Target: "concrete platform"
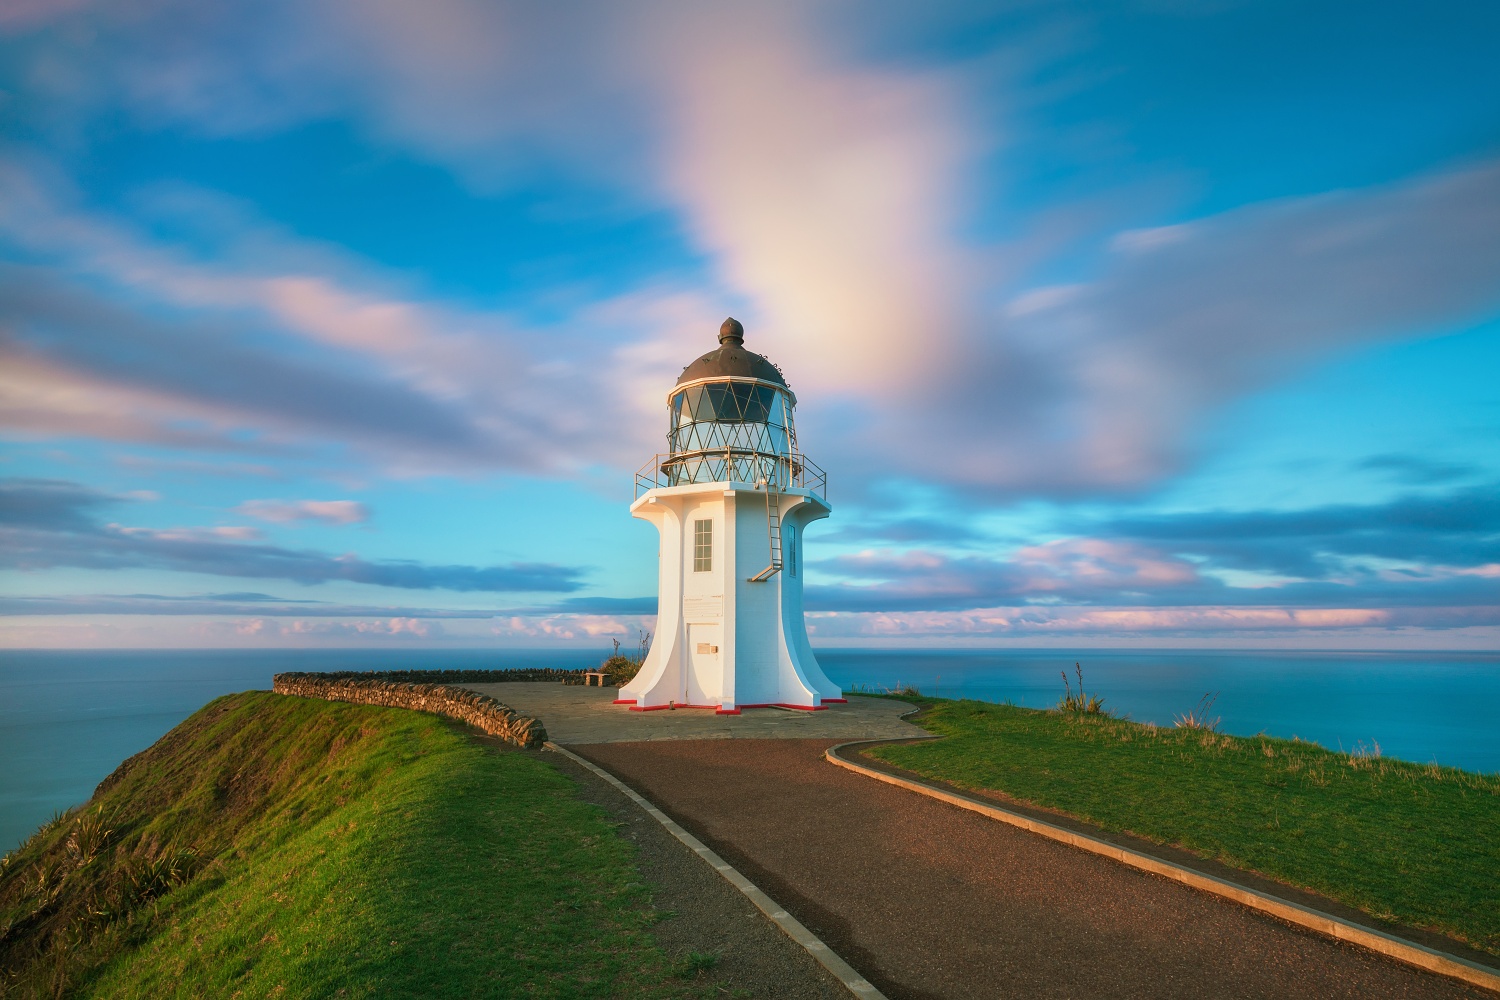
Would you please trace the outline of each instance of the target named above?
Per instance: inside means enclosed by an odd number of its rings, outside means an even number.
[[[898,718],[913,706],[887,699],[850,696],[847,704],[835,704],[820,712],[770,708],[746,709],[738,716],[719,716],[709,709],[686,709],[634,712],[613,702],[618,689],[564,685],[556,682],[511,682],[463,686],[493,697],[521,713],[542,720],[552,741],[563,745],[674,740],[733,739],[819,739],[840,740],[921,737],[931,734]]]

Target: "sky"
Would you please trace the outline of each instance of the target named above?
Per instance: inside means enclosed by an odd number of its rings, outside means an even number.
[[[656,533],[629,515],[634,471],[665,447],[667,389],[731,314],[791,381],[802,448],[827,471],[834,514],[805,537],[808,624],[815,645],[1080,646],[1500,649],[1500,78],[1492,66],[1500,6],[1484,2],[786,3],[495,3],[488,0],[10,1],[0,23],[0,647],[628,646],[655,623]]]

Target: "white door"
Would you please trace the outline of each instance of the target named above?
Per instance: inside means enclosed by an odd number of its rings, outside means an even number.
[[[689,705],[715,705],[719,704],[722,687],[721,678],[720,625],[690,624],[688,628],[688,645],[690,668],[687,672],[684,700]]]

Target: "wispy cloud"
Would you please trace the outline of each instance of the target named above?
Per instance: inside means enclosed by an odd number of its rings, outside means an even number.
[[[670,210],[709,266],[710,280],[643,297],[744,303],[758,346],[780,360],[827,414],[809,450],[837,457],[832,471],[847,482],[886,472],[991,495],[1059,495],[1134,490],[1180,470],[1191,457],[1188,433],[1205,413],[1340,349],[1494,315],[1500,308],[1500,165],[1485,161],[1369,188],[1275,202],[1100,238],[1103,268],[1065,286],[1024,287],[1004,266],[1014,247],[967,227],[976,165],[1005,141],[992,124],[1005,95],[979,95],[967,76],[859,53],[853,9],[816,12],[790,5],[694,8],[652,3],[626,12],[600,4],[587,17],[477,3],[355,5],[333,2],[221,10],[194,18],[197,45],[172,45],[173,5],[135,19],[105,17],[93,50],[46,50],[61,61],[89,59],[95,99],[210,130],[254,131],[344,108],[373,136],[449,166],[478,188],[513,170],[557,169],[603,182],[630,204]],[[325,434],[375,438],[416,467],[443,454],[565,475],[591,460],[612,464],[653,435],[655,416],[568,360],[589,318],[611,314],[607,303],[585,303],[566,326],[573,339],[540,354],[503,324],[340,280],[325,267],[209,271],[168,267],[140,249],[91,255],[89,267],[129,272],[178,306],[253,311],[305,341],[361,359],[358,382],[321,395],[310,380],[285,411],[266,398],[213,422],[271,425],[279,412]],[[614,357],[646,362],[631,373],[665,383],[692,351],[677,336],[628,334]],[[124,391],[108,374],[108,357],[98,346],[26,356]],[[550,401],[583,381],[601,419],[572,423]],[[189,414],[205,420],[185,370],[170,388]],[[78,228],[51,224],[26,227],[80,241]],[[369,394],[389,398],[390,408],[366,405]],[[705,329],[722,311],[703,306]]]
[[[1469,567],[1500,561],[1500,491],[1494,483],[1433,494],[1404,495],[1379,504],[1338,504],[1293,511],[1219,511],[1115,518],[1098,525],[1096,529],[1117,537],[1129,538],[1172,551],[1197,553],[1233,568],[1271,572],[1304,579],[1325,579],[1360,571],[1349,560],[1384,560],[1410,564],[1402,575],[1414,580],[1427,567]],[[1362,574],[1373,575],[1377,570],[1368,567]]]
[[[11,479],[0,484],[0,567],[21,570],[72,567],[105,570],[146,568],[244,578],[282,579],[307,584],[341,581],[404,589],[482,592],[572,592],[581,588],[582,569],[541,563],[519,563],[496,566],[432,565],[414,561],[367,561],[355,555],[332,556],[319,552],[236,542],[213,530],[141,528],[99,523],[93,513],[115,499],[74,483]]]
[[[1034,642],[1051,640],[1122,643],[1186,640],[1194,644],[1247,638],[1258,644],[1289,640],[1301,644],[1325,635],[1341,649],[1353,639],[1372,640],[1389,649],[1393,642],[1432,642],[1432,630],[1474,630],[1488,649],[1500,620],[1500,606],[1403,608],[1328,607],[1322,608],[1210,606],[1177,608],[1127,607],[1108,608],[1009,606],[950,612],[826,612],[809,614],[809,627],[815,642],[830,643],[853,639],[940,641],[967,643],[1012,639]]]
[[[933,480],[1022,493],[1129,490],[1179,471],[1190,456],[1188,434],[1202,413],[1290,374],[1340,348],[1477,321],[1500,312],[1500,163],[1488,162],[1380,187],[1253,206],[1201,219],[1169,240],[1147,241],[1049,308],[1028,308],[997,330],[992,341],[950,346],[956,362],[940,398],[876,412],[876,432],[866,438],[905,456],[907,467]]]
[[[872,612],[950,611],[1011,605],[1345,608],[1500,606],[1500,512],[1500,491],[1490,485],[1405,496],[1372,505],[1338,504],[1298,511],[1209,511],[1077,521],[1090,533],[1018,548],[1004,555],[976,554],[957,556],[933,549],[873,549],[811,563],[820,581],[808,589],[808,607],[816,610]]]
[[[1355,464],[1355,468],[1362,471],[1372,471],[1384,474],[1393,480],[1406,485],[1428,485],[1444,483],[1471,477],[1484,471],[1471,464],[1436,460],[1421,456],[1396,453],[1390,453],[1368,457]]]
[[[237,512],[262,520],[278,523],[290,523],[300,521],[317,521],[341,525],[363,523],[369,520],[370,512],[366,504],[351,500],[299,500],[295,501],[263,499],[246,501],[235,508]]]
[[[12,160],[0,159],[0,246],[25,263],[0,264],[0,426],[28,436],[76,435],[185,448],[282,453],[319,448],[349,449],[389,469],[423,472],[492,468],[564,474],[631,450],[621,442],[650,439],[656,420],[645,421],[634,385],[575,360],[580,330],[595,338],[612,329],[627,330],[609,373],[648,371],[653,388],[665,384],[690,348],[654,353],[639,350],[643,322],[660,338],[662,314],[680,308],[681,293],[633,294],[630,313],[602,302],[585,305],[578,330],[566,325],[543,336],[499,313],[478,312],[407,295],[390,274],[234,214],[208,237],[216,249],[205,255],[75,206],[65,184]],[[581,395],[591,399],[587,415],[555,401]],[[699,303],[695,313],[705,328],[715,312]]]
[[[781,362],[801,396],[802,445],[829,468],[840,495],[871,501],[863,524],[842,516],[821,539],[844,553],[812,565],[820,628],[1042,633],[1232,629],[1404,627],[1401,621],[1482,621],[1496,597],[1500,544],[1490,489],[1436,491],[1494,474],[1403,452],[1365,460],[1360,476],[1434,491],[1382,504],[1120,516],[1064,514],[1040,545],[988,533],[1015,500],[1134,500],[1193,463],[1196,436],[1224,406],[1334,356],[1393,338],[1415,338],[1500,316],[1500,163],[1491,152],[1366,186],[1197,213],[1142,215],[1108,184],[1088,236],[1041,233],[1060,215],[1096,209],[1016,198],[1028,113],[1057,91],[1055,75],[989,72],[1016,39],[970,31],[961,58],[895,36],[916,23],[877,5],[504,5],[475,0],[287,0],[209,6],[165,0],[145,6],[25,3],[8,17],[3,89],[23,88],[14,110],[29,130],[0,153],[0,428],[13,439],[129,443],[121,469],[269,476],[314,466],[328,480],[242,490],[238,515],[270,524],[361,524],[371,515],[359,501],[300,498],[377,494],[382,476],[518,474],[571,479],[585,490],[640,463],[663,431],[662,392],[730,310],[749,322],[752,347]],[[585,206],[584,216],[647,219],[669,251],[605,293],[575,273],[471,295],[435,291],[419,268],[403,274],[309,237],[341,231],[269,200],[264,211],[224,195],[181,187],[94,189],[78,154],[104,125],[192,143],[229,137],[247,149],[272,136],[283,154],[326,127],[368,160],[448,173],[477,203],[522,191]],[[263,544],[255,526],[111,524],[118,496],[70,483],[16,481],[0,497],[7,566],[154,570],[309,583],[355,581],[409,590],[577,594],[585,571],[543,562],[484,567],[378,560]],[[33,597],[28,614],[244,616],[262,635],[297,633],[305,606],[268,597]],[[517,636],[587,637],[650,613],[646,599],[525,597],[500,626]],[[410,638],[416,608],[328,603],[305,618],[361,617]],[[994,516],[949,517],[959,505]]]
[[[1222,582],[1202,575],[1193,563],[1152,548],[1121,541],[1093,538],[1076,538],[1022,548],[1007,557],[975,556],[954,557],[937,551],[871,551],[814,562],[811,567],[821,576],[843,577],[846,583],[808,585],[807,606],[816,610],[901,611],[990,607],[1003,602],[1087,604],[1112,603],[1183,603],[1223,603],[1230,599]]]
[[[926,543],[931,544],[979,542],[986,537],[968,524],[968,518],[962,515],[943,517],[909,517],[884,520],[868,515],[858,523],[844,523],[833,529],[819,532],[819,544],[881,541],[900,544]]]
[[[33,616],[81,615],[88,616],[143,615],[147,616],[355,618],[485,619],[503,612],[498,609],[461,609],[391,605],[354,604],[304,599],[291,599],[260,593],[249,592],[178,595],[119,594],[24,596],[0,596],[0,615]]]

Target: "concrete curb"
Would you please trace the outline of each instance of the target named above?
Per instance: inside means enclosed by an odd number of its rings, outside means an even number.
[[[861,740],[838,744],[825,751],[826,759],[837,766],[983,815],[1039,835],[1208,892],[1340,940],[1359,945],[1402,962],[1491,990],[1500,991],[1500,973],[1478,964],[1343,919],[1169,862],[977,800],[862,765],[839,756],[838,751],[861,744],[896,742],[889,740]]]
[[[546,749],[559,753],[587,769],[616,788],[654,818],[676,838],[710,865],[753,903],[779,928],[801,946],[854,995],[865,1000],[886,1000],[885,996],[794,917],[718,855],[650,802],[616,777],[593,763],[549,741],[544,744]]]

